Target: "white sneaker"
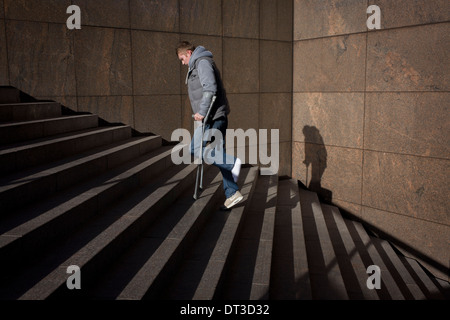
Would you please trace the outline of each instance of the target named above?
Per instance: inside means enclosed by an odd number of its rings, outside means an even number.
[[[239,176],[242,162],[241,161],[239,158],[237,158],[233,168],[232,167],[232,171],[231,171],[234,182],[237,183]]]
[[[234,205],[238,204],[243,198],[242,194],[238,191],[236,191],[236,193],[225,201],[224,205],[227,209],[231,209]]]

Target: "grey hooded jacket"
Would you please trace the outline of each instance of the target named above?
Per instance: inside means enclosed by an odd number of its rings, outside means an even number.
[[[193,112],[206,116],[213,95],[216,95],[216,100],[210,115],[213,120],[220,118],[229,114],[230,110],[225,91],[219,71],[214,62],[212,53],[204,48],[203,46],[198,46],[193,52],[189,62],[189,68],[186,79],[186,83],[188,86],[188,92]]]

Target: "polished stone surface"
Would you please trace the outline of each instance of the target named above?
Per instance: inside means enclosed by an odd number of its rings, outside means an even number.
[[[260,41],[260,52],[262,53],[260,56],[260,88],[261,92],[290,92],[292,89],[292,43],[272,41]]]
[[[5,18],[14,20],[37,21],[46,22],[63,23],[65,24],[67,19],[70,15],[66,13],[67,8],[73,3],[69,0],[51,0],[39,1],[17,0],[3,0],[5,9]]]
[[[8,49],[8,55],[10,78],[10,84],[33,96],[55,96],[76,95],[76,84],[74,54],[71,35],[65,24],[64,25],[48,23],[6,20],[6,33]]]
[[[260,74],[259,70],[260,66],[259,61],[259,41],[255,40],[235,38],[224,38],[223,43],[223,69],[222,73],[224,85],[228,93],[255,93],[260,91]]]
[[[368,5],[374,4],[379,6],[381,11],[382,21],[381,27],[384,29],[432,23],[444,22],[450,20],[450,15],[449,4],[447,0],[435,0],[431,1],[427,0],[404,0],[400,1],[384,0],[369,0]]]
[[[101,114],[103,119],[111,123],[123,123],[127,124],[135,122],[134,121],[133,100],[132,96],[92,96],[87,97],[78,97],[78,103],[80,107],[78,111],[89,112],[95,114]]]
[[[437,223],[450,225],[450,217],[448,213],[450,188],[448,181],[450,174],[450,164],[448,160],[437,159],[381,152],[365,151],[364,158],[363,205],[423,220],[433,221]]]
[[[135,29],[156,31],[179,32],[179,9],[177,0],[153,1],[130,0],[131,28]]]
[[[213,35],[222,36],[222,15],[221,0],[210,0],[206,1],[200,0],[180,0],[180,32],[183,33],[207,35]]]
[[[356,148],[363,148],[363,142],[364,99],[364,93],[294,93],[293,104],[293,141],[315,143],[319,143],[323,139],[327,145]],[[315,130],[319,134],[310,134]]]
[[[75,47],[75,55],[77,82],[77,92],[79,96],[102,95],[132,95],[132,87],[130,35],[128,31],[119,29],[90,27],[86,26],[76,32],[74,37]]]
[[[325,199],[334,201],[336,199],[354,203],[361,203],[362,162],[362,151],[357,149],[345,148],[330,146],[320,143],[313,143],[293,142],[292,155],[292,176],[300,181],[305,185]]]
[[[291,116],[292,102],[291,93],[266,93],[260,95],[259,125],[259,129],[278,129],[280,142],[290,142],[292,139],[292,123]]]
[[[367,91],[448,91],[450,86],[450,65],[448,61],[448,49],[450,41],[450,24],[436,24],[416,27],[398,29],[368,33],[367,66]]]
[[[393,93],[385,92],[383,93],[368,93],[366,97],[365,130],[365,145],[366,149],[430,157],[434,157],[450,159],[450,122],[448,118],[449,111],[448,104],[450,97],[449,92],[429,92]]]
[[[163,139],[170,141],[172,133],[175,129],[181,128],[182,114],[180,95],[149,95],[147,96],[135,96],[134,99],[135,121],[135,129],[141,132],[148,132],[162,136]]]
[[[294,0],[294,41],[299,40],[338,35],[367,31],[366,22],[367,19],[366,10],[368,6],[366,1],[354,0],[323,0],[319,1],[309,0]]]
[[[364,34],[349,35],[294,42],[294,63],[293,86],[294,92],[301,91],[363,91],[365,82],[366,37]]]
[[[260,23],[259,14],[259,0],[228,0],[223,2],[223,35],[226,37],[259,38],[259,27]]]
[[[133,91],[135,95],[161,94],[180,94],[180,69],[181,65],[175,54],[175,49],[180,39],[178,34],[144,31],[132,31],[133,87]]]
[[[82,29],[84,25],[91,26],[99,26],[119,28],[130,28],[130,9],[129,1],[104,0],[102,1],[78,0],[72,4],[80,6]],[[132,15],[133,19],[135,19],[137,15]]]
[[[293,4],[292,0],[260,0],[260,35],[261,39],[288,41],[292,41],[293,10]]]
[[[6,40],[5,33],[5,23],[3,19],[0,19],[0,85],[9,85],[9,76],[7,56]]]

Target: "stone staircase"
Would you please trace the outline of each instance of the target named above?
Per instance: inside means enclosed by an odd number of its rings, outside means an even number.
[[[224,199],[220,172],[213,166],[206,167],[204,189],[196,202],[192,198],[196,168],[195,164],[174,166],[170,157],[172,148],[158,136],[136,134],[129,126],[107,124],[95,115],[74,113],[55,102],[37,101],[13,87],[0,87],[0,299],[5,300],[77,298],[81,299],[124,300],[158,299],[171,300],[260,300],[373,299],[377,300],[448,299],[449,284],[435,278],[416,261],[403,256],[388,242],[367,231],[361,223],[344,218],[336,207],[320,203],[317,194],[299,187],[297,182],[287,178],[260,175],[258,167],[243,167],[239,182],[244,201],[228,212],[218,210]],[[369,290],[366,283],[369,275],[366,268],[375,264],[381,268],[381,288]],[[72,274],[67,267],[76,265],[81,269],[81,289],[69,289],[67,283]]]

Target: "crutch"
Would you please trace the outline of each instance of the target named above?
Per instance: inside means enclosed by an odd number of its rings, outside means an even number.
[[[195,189],[193,197],[196,201],[198,198],[198,188],[203,189],[203,141],[205,130],[205,126],[207,121],[208,121],[211,110],[216,99],[216,96],[213,96],[211,101],[210,106],[205,117],[202,122],[202,132],[200,144],[200,163],[198,167],[197,166],[196,180]]]

